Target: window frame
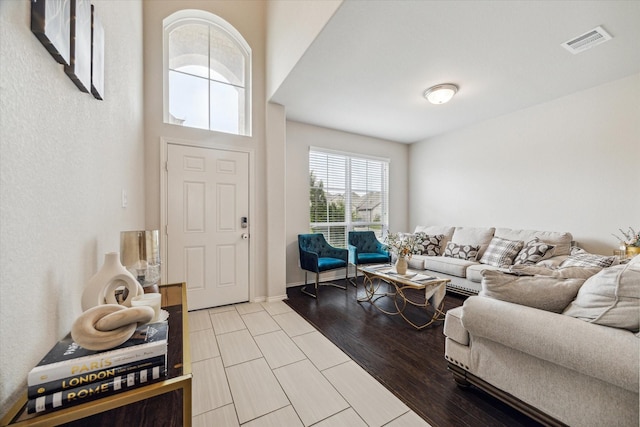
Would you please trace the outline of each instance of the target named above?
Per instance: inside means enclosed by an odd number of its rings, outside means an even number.
[[[344,196],[345,202],[344,217],[344,221],[331,221],[328,217],[326,222],[311,222],[311,201],[309,200],[308,222],[310,232],[314,232],[314,228],[345,227],[344,240],[343,245],[337,244],[326,232],[318,231],[325,235],[326,240],[332,244],[341,247],[348,248],[348,232],[365,229],[375,231],[379,229],[376,233],[379,239],[388,232],[389,224],[389,193],[390,159],[379,157],[310,146],[308,153],[308,171],[307,176],[310,181],[312,169],[311,159],[312,153],[316,153],[343,157],[345,164],[345,180]],[[353,192],[352,165],[352,160],[380,162],[383,166],[381,197],[381,219],[379,222],[373,221],[360,221],[352,220],[351,216],[353,199],[351,198]],[[311,182],[308,180],[308,186],[307,195],[311,196]],[[328,183],[325,184],[328,193]]]
[[[252,50],[248,43],[236,28],[224,19],[210,12],[194,9],[186,9],[175,12],[163,20],[163,123],[177,125],[170,121],[169,76],[169,37],[171,32],[180,26],[187,24],[202,24],[215,27],[221,31],[227,33],[240,49],[245,58],[244,113],[245,117],[244,127],[240,126],[238,133],[224,131],[211,128],[211,102],[209,98],[207,113],[209,120],[208,129],[185,126],[191,128],[242,136],[252,136]],[[207,77],[210,97],[210,85],[213,80]]]

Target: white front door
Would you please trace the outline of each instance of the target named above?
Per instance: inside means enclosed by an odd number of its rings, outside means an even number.
[[[249,203],[249,153],[180,145],[169,143],[167,157],[167,255],[166,266],[168,283],[185,282],[187,287],[189,310],[213,307],[233,303],[249,301],[249,230],[248,225]]]

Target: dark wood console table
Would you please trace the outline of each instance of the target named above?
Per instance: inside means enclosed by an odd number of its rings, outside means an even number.
[[[186,293],[186,283],[160,286],[162,297],[162,307],[169,312],[168,369],[166,379],[127,391],[64,409],[39,415],[26,413],[26,392],[0,421],[0,426],[48,426],[63,425],[76,427],[81,426],[110,427],[116,425],[134,425],[191,426],[192,410],[192,376]]]

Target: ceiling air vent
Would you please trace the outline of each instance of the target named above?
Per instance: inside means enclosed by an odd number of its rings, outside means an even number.
[[[600,25],[594,29],[587,32],[560,45],[573,54],[576,54],[582,52],[611,39],[613,37],[605,31]]]

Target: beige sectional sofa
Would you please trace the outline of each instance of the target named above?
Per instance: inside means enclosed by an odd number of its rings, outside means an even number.
[[[445,357],[459,385],[475,385],[546,425],[595,426],[639,426],[640,320],[640,255],[628,263],[595,270],[558,268],[532,276],[516,276],[500,272],[484,272],[480,296],[470,296],[462,306],[448,311],[444,325],[445,343]]]
[[[573,237],[571,233],[487,227],[419,226],[415,228],[414,233],[422,233],[433,236],[444,236],[440,244],[440,255],[413,255],[409,261],[409,267],[414,269],[425,270],[427,274],[451,279],[451,283],[447,285],[447,291],[467,295],[476,295],[481,290],[482,270],[500,270],[508,267],[492,265],[481,262],[484,254],[494,237],[515,241],[528,242],[535,238],[554,246],[551,257],[546,258],[543,262],[547,265],[558,265],[570,254]],[[448,242],[463,245],[479,246],[477,256],[472,260],[456,258],[444,255]]]

